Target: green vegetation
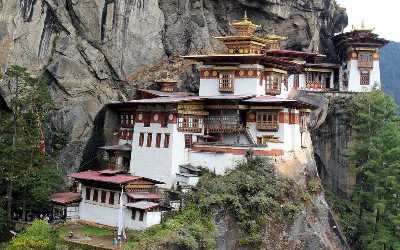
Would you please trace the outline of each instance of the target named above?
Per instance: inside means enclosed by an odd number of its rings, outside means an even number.
[[[45,154],[41,148],[43,137],[44,124],[52,105],[46,82],[39,78],[32,77],[24,68],[17,66],[11,66],[2,80],[8,83],[11,98],[10,103],[11,113],[2,113],[2,119],[0,119],[0,197],[4,197],[2,204],[7,204],[7,206],[2,208],[7,211],[7,216],[10,221],[14,212],[21,216],[25,216],[28,211],[45,211],[48,207],[50,193],[57,189],[63,181],[51,159]]]
[[[35,220],[32,225],[27,228],[24,232],[20,234],[12,240],[6,249],[9,250],[22,250],[20,249],[29,250],[50,250],[55,249],[56,245],[56,239],[57,241],[56,235],[47,222],[42,220]]]
[[[242,246],[246,246],[252,249],[262,248],[262,238],[268,218],[289,222],[304,206],[305,197],[311,197],[294,183],[288,180],[279,178],[274,175],[274,169],[272,165],[264,160],[249,158],[248,162],[240,162],[235,169],[223,176],[217,176],[211,173],[204,173],[198,186],[198,191],[189,198],[188,204],[184,210],[175,215],[170,217],[162,224],[144,232],[135,232],[127,249],[161,249],[167,246],[172,246],[178,249],[215,249],[215,232],[214,217],[218,211],[224,211],[237,222],[242,231],[242,238],[238,240]]]
[[[339,214],[347,236],[356,249],[400,249],[400,126],[398,114],[398,108],[393,99],[380,91],[356,95],[349,104],[350,115],[353,119],[352,123],[355,131],[354,140],[349,149],[349,160],[356,174],[356,185],[350,200],[330,196],[331,200]]]
[[[197,205],[192,202],[190,202],[183,210],[176,214],[167,218],[165,222],[161,224],[144,231],[139,231],[129,232],[130,239],[128,244],[124,249],[164,249],[168,247],[175,249],[215,249],[215,230],[212,218],[210,212],[202,212]]]
[[[113,229],[105,228],[94,227],[94,226],[83,225],[79,227],[79,232],[80,232],[90,237],[91,236],[95,236],[100,237],[105,236],[114,235],[114,231]],[[67,237],[72,230],[70,230],[72,229],[68,226],[64,227],[61,227],[61,228],[57,230],[60,237]]]

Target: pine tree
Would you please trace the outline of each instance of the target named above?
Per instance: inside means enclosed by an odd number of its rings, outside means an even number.
[[[352,114],[355,133],[353,143],[350,147],[349,154],[349,159],[357,174],[357,183],[352,197],[352,201],[357,209],[352,211],[358,215],[354,218],[358,218],[354,234],[354,239],[356,247],[360,249],[400,249],[400,126],[397,106],[392,98],[379,91],[372,91],[374,92],[361,94],[354,98],[348,107],[353,107]]]
[[[10,105],[12,112],[6,119],[2,119],[0,126],[0,166],[1,173],[0,182],[6,186],[8,190],[0,190],[2,192],[6,193],[8,218],[10,220],[12,216],[12,209],[18,207],[23,210],[23,214],[30,209],[42,209],[46,207],[49,199],[49,195],[61,182],[61,178],[51,160],[41,152],[40,145],[42,137],[43,127],[52,104],[47,88],[46,84],[42,79],[32,77],[24,68],[17,66],[11,66],[4,78],[9,84],[9,89],[12,94]]]

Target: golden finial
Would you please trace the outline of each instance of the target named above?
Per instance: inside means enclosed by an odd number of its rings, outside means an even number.
[[[247,14],[247,10],[245,10],[244,14],[244,18],[242,19],[247,20],[248,19]]]
[[[366,27],[365,22],[365,20],[362,20],[361,22],[361,26],[359,28],[354,25],[352,25],[352,31],[358,31],[371,32],[375,29],[372,27],[370,28]]]

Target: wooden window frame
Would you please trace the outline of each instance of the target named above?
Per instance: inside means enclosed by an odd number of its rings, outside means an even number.
[[[144,143],[144,133],[140,133],[139,136],[139,147],[143,147]]]
[[[178,118],[178,131],[181,132],[186,132],[201,133],[204,125],[203,117],[199,116],[191,115],[183,115],[179,117]]]
[[[114,205],[115,203],[115,192],[111,192],[113,191],[109,192],[109,197],[108,202],[110,205]]]
[[[144,113],[143,116],[143,126],[146,127],[150,127],[152,114],[150,113]]]
[[[151,147],[152,145],[152,135],[154,134],[151,133],[149,133],[147,134],[146,147]]]
[[[102,203],[106,203],[106,198],[107,192],[104,190],[100,190],[100,202]]]
[[[274,131],[278,131],[279,129],[279,114],[278,112],[274,112],[270,111],[272,112],[257,112],[256,117],[256,126],[257,130]]]
[[[168,115],[165,113],[161,113],[160,116],[160,126],[163,128],[167,128],[168,126]]]
[[[156,143],[155,147],[158,148],[160,148],[161,144],[161,138],[162,134],[161,133],[157,133],[156,136]]]
[[[144,219],[144,217],[145,211],[141,210],[139,210],[139,221],[143,221]]]
[[[265,91],[267,95],[277,95],[281,94],[281,86],[284,78],[284,74],[277,73],[273,72],[267,72],[265,78],[266,83],[265,87]]]
[[[193,135],[191,134],[185,134],[184,138],[185,142],[185,148],[192,148],[193,144]]]
[[[219,74],[219,92],[227,93],[231,93],[234,92],[234,85],[235,73],[232,71],[220,71]]]
[[[360,71],[360,85],[361,85],[365,86],[370,85],[370,71],[365,70],[361,70],[363,71]]]
[[[85,198],[87,200],[91,200],[91,192],[92,188],[88,187],[86,187],[85,191],[86,189]]]
[[[361,68],[373,68],[373,53],[371,52],[359,52],[358,55],[358,67]]]
[[[98,197],[99,199],[98,194],[99,190],[97,189],[93,189],[93,192],[92,201],[97,202],[98,202]]]
[[[170,140],[170,134],[165,134],[164,137],[164,148],[169,148]]]

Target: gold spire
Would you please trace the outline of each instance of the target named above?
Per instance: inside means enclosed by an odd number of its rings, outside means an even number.
[[[357,26],[352,25],[352,31],[360,31],[371,32],[375,29],[372,27],[368,28],[367,26],[366,28],[365,21],[366,20],[362,20],[361,22],[361,26],[359,27],[355,27]]]
[[[259,25],[257,25],[251,22],[247,16],[247,11],[245,11],[244,16],[242,19],[235,21],[229,24],[238,31],[240,36],[251,36],[255,34],[256,29],[262,27]]]

